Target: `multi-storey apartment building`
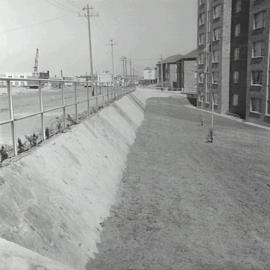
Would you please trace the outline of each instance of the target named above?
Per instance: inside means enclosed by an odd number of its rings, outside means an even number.
[[[250,0],[232,0],[231,25],[231,48],[230,71],[230,78],[229,101],[229,112],[237,115],[241,117],[241,118],[245,118],[246,114],[246,108],[247,86],[247,68],[248,44],[249,24],[249,20]]]
[[[269,84],[270,38],[270,0],[250,0],[250,16],[248,50],[248,56],[247,71],[248,75],[247,80],[247,90],[246,115],[248,121],[264,124],[270,124],[270,95]]]
[[[230,41],[231,37],[231,14],[232,4],[231,0],[198,0],[198,105],[206,109],[209,109],[213,106],[216,111],[222,113],[227,113],[229,110],[229,96],[230,74],[230,53],[231,45]]]

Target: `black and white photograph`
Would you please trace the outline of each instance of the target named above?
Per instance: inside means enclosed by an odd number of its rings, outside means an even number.
[[[0,270],[270,270],[270,0],[0,0]]]

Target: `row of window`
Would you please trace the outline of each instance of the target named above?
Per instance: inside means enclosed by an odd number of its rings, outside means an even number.
[[[212,32],[212,40],[213,42],[218,41],[221,39],[221,28],[217,27],[218,28],[214,28]],[[198,37],[198,45],[200,46],[204,45],[206,41],[205,34],[206,33],[200,33]],[[241,30],[241,26],[240,24],[236,24],[234,28],[234,36],[239,38]],[[210,37],[209,40],[210,42]]]
[[[257,97],[251,97],[250,100],[250,109],[249,107],[250,112],[255,113],[262,113],[262,99]],[[239,96],[238,94],[234,94],[232,97],[232,105],[234,106],[238,106],[239,104]],[[205,103],[210,103],[211,95],[209,92],[206,92],[205,99]],[[266,114],[269,115],[270,115],[270,100],[267,100],[266,107]],[[213,100],[215,105],[218,105],[218,97],[216,93],[214,93],[213,96]],[[199,95],[199,102],[203,102],[204,100],[203,96],[201,95]]]
[[[257,58],[265,56],[264,55],[264,42],[262,41],[254,41],[252,45],[252,53],[251,57],[253,58]],[[220,51],[218,50],[213,50],[212,53],[212,63],[219,63],[220,59]],[[235,61],[240,60],[240,48],[238,47],[236,48],[234,48],[233,55],[233,60]],[[198,63],[199,65],[203,65],[205,62],[205,53],[200,53],[198,59]]]
[[[212,10],[212,16],[213,20],[220,18],[222,14],[222,6],[220,5],[215,5]],[[206,16],[205,12],[203,12],[199,14],[199,21],[198,19],[199,26],[201,26],[205,24],[206,20]],[[242,5],[241,0],[237,0],[235,3],[234,10],[235,13],[237,13],[241,12],[242,8]],[[199,1],[199,5],[201,5],[205,3],[205,0],[201,0],[203,1]],[[210,16],[210,11],[209,14]]]
[[[251,72],[251,85],[261,86],[263,83],[263,71],[257,70]],[[211,74],[211,83],[214,84],[218,84],[219,82],[219,72],[217,71],[213,71]],[[234,71],[233,74],[233,83],[238,84],[240,79],[240,75],[239,71]],[[199,73],[198,80],[199,83],[204,83],[205,78],[205,74],[203,73]]]
[[[253,15],[253,30],[257,30],[265,27],[266,25],[265,15],[265,11],[261,11]],[[213,29],[212,41],[216,41],[220,39],[221,35],[221,30],[218,28],[214,28],[216,29]],[[240,24],[236,24],[233,31],[234,33],[234,37],[239,37],[240,35],[241,30],[241,26]],[[201,13],[199,16],[199,26],[204,24],[205,22],[205,13]],[[205,42],[205,34],[203,33],[202,32],[199,36],[199,45],[203,45]],[[221,13],[217,12],[215,16],[220,16],[219,14]]]

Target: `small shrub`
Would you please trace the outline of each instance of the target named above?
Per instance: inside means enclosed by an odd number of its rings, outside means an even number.
[[[50,129],[47,127],[45,130],[45,135],[46,139],[49,139],[50,137]]]
[[[57,131],[60,132],[62,131],[62,125],[60,121],[57,125]]]
[[[72,118],[70,114],[67,114],[67,120],[72,124],[70,125],[74,125],[78,123]]]
[[[39,136],[37,134],[33,133],[33,135],[29,136],[25,136],[25,137],[29,143],[30,144],[30,148],[31,147],[37,146],[38,142],[38,140]]]
[[[206,138],[208,143],[213,143],[214,136],[214,132],[212,128],[210,128],[208,133],[207,138]]]
[[[3,145],[0,150],[1,159],[1,163],[2,162],[7,159],[8,159],[8,153],[5,147]]]
[[[18,140],[18,153],[22,153],[26,151],[26,146],[24,142],[23,144],[21,140],[19,137]]]

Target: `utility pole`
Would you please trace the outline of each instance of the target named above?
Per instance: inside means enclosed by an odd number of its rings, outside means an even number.
[[[88,3],[87,6],[83,8],[83,11],[86,11],[86,14],[84,14],[85,18],[86,16],[88,20],[88,28],[89,44],[89,48],[90,66],[90,75],[92,80],[94,79],[93,62],[92,46],[91,33],[91,17],[97,17],[98,15],[96,12],[94,15],[93,11],[94,9],[92,5],[90,8]]]
[[[122,68],[123,66],[123,74],[124,84],[125,82],[127,73],[127,69],[126,64],[127,58],[124,56],[122,56],[120,60],[122,61],[122,66],[123,64]]]
[[[114,46],[118,45],[115,43],[114,43],[113,39],[110,39],[110,43],[106,45],[111,46],[111,50],[112,64],[112,74],[114,80],[115,69],[114,71]]]
[[[132,80],[132,59],[129,59],[129,63],[130,73],[130,80]]]
[[[163,76],[163,59],[162,54],[160,58],[161,72],[161,90],[163,90],[163,84],[164,86],[163,78],[164,74]]]

